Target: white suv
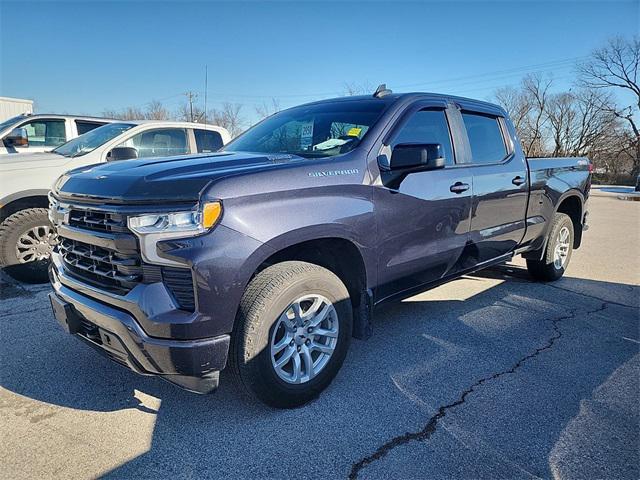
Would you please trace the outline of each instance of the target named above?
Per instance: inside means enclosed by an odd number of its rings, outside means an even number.
[[[0,123],[0,155],[9,154],[14,155],[49,151],[76,137],[115,120],[94,117],[48,114],[26,114],[13,117]]]
[[[54,181],[66,171],[87,165],[110,161],[119,161],[136,158],[175,156],[213,152],[219,149],[231,139],[227,130],[217,126],[182,122],[146,121],[120,121],[106,124],[59,146],[50,152],[18,155],[0,155],[0,266],[10,275],[19,280],[30,282],[43,282],[47,280],[47,269],[51,248],[55,241],[48,219],[48,193]]]

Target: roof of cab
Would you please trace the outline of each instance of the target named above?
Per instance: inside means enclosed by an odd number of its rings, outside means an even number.
[[[337,102],[364,101],[364,100],[379,101],[391,104],[401,100],[422,99],[441,99],[450,100],[453,102],[460,102],[482,106],[489,109],[498,111],[505,115],[507,115],[503,108],[496,104],[489,102],[470,98],[444,94],[427,92],[409,92],[405,93],[391,93],[378,98],[371,95],[363,95],[339,97],[335,98],[320,100],[304,104],[311,105],[324,103]]]

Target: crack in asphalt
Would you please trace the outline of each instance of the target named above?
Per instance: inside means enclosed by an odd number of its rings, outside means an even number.
[[[626,308],[630,308],[637,309],[638,306],[631,305],[610,300],[606,300],[600,297],[562,287],[555,285],[550,284],[546,284],[545,286],[553,288],[585,297],[599,301],[604,302],[609,305],[613,305]],[[635,287],[632,285],[626,285],[629,287]]]
[[[355,480],[363,468],[372,463],[383,458],[395,448],[409,443],[413,441],[427,441],[436,430],[439,421],[447,415],[448,411],[465,403],[468,396],[484,384],[506,375],[515,373],[527,361],[552,348],[557,340],[563,336],[559,326],[560,322],[574,318],[579,314],[578,310],[574,309],[568,313],[552,320],[552,334],[543,346],[537,348],[531,353],[521,358],[511,367],[482,378],[478,380],[462,392],[458,399],[451,403],[439,407],[436,413],[430,418],[422,429],[416,432],[409,432],[395,437],[383,444],[372,454],[363,458],[353,464],[347,479]],[[602,301],[601,305],[597,308],[583,313],[587,315],[594,314],[602,311],[607,308],[610,302]]]

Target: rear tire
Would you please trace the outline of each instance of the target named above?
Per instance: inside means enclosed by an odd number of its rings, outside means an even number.
[[[242,298],[232,339],[229,359],[230,369],[240,387],[250,396],[276,408],[293,408],[304,404],[317,397],[331,382],[340,368],[346,355],[352,333],[352,308],[348,291],[340,279],[327,269],[305,262],[287,261],[269,267],[258,274],[249,284]]]
[[[16,212],[5,219],[0,226],[0,265],[6,273],[17,280],[29,283],[44,283],[48,281],[48,267],[51,248],[54,242],[47,209],[43,208],[31,208]]]
[[[562,277],[568,266],[571,258],[573,248],[574,236],[573,222],[568,215],[561,213],[556,213],[552,223],[544,254],[541,260],[537,260],[527,259],[527,268],[530,274],[534,279],[547,282],[557,280]]]

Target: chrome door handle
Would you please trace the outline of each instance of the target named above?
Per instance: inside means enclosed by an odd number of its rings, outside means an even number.
[[[460,182],[457,182],[450,186],[450,191],[454,193],[458,194],[462,193],[466,191],[470,188],[469,184],[464,183]]]
[[[517,186],[519,186],[525,183],[526,183],[526,179],[520,176],[516,176],[512,181],[513,184]]]

